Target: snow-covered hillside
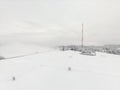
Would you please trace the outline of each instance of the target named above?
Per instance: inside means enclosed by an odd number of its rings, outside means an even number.
[[[32,55],[19,58],[9,59],[4,60],[0,61],[0,90],[120,90],[120,56],[101,53],[97,53],[97,56],[92,56],[80,55],[79,52],[69,51],[63,51],[53,50],[48,52],[48,51],[41,53],[39,53]],[[71,67],[71,71],[68,70],[68,67]],[[15,80],[13,80],[13,77],[15,77]]]
[[[8,43],[1,46],[0,47],[0,56],[2,56],[6,58],[8,58],[20,56],[24,56],[39,53],[37,52],[42,52],[51,51],[52,49],[52,48],[40,46],[41,45],[31,44],[26,44],[19,42],[15,42],[13,43]]]

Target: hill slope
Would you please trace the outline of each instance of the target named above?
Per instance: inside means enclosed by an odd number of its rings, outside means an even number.
[[[45,52],[43,53],[39,53],[35,55],[32,55],[19,58],[9,59],[2,61],[0,61],[0,90],[120,90],[120,64],[120,56],[105,54],[101,53],[97,53],[97,56],[90,56],[80,55],[79,52],[69,51],[64,51],[66,52],[54,50],[56,51]],[[71,71],[68,70],[68,67],[71,67]],[[13,80],[13,77],[15,77],[15,80]]]

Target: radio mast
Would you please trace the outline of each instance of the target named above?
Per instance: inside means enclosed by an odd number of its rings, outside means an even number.
[[[81,41],[81,45],[82,49],[84,46],[83,43],[84,45],[83,40],[84,42],[83,32],[84,34],[83,29],[83,22],[82,24],[82,30]]]

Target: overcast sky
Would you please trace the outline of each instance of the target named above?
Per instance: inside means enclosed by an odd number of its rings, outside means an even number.
[[[2,38],[0,39],[1,41],[4,39],[8,41],[11,40],[18,40],[23,41],[21,40],[32,41],[45,41],[50,43],[63,44],[80,44],[81,36],[81,24],[84,23],[84,32],[85,44],[101,45],[102,44],[120,44],[120,0],[0,0],[0,34]],[[5,34],[9,34],[7,39]]]

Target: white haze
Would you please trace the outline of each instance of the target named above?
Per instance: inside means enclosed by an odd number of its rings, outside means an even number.
[[[81,37],[81,24],[84,23],[84,36],[85,42],[83,42],[87,45],[93,45],[114,44],[119,44],[120,42],[120,36],[119,38],[120,33],[119,28],[120,30],[120,24],[119,26],[120,20],[120,7],[119,5],[120,1],[118,0],[0,0],[0,13],[1,11],[0,18],[0,42],[3,43],[20,42],[29,43],[33,43],[41,45],[47,45],[54,46],[52,45],[73,44],[82,44],[80,43]]]

